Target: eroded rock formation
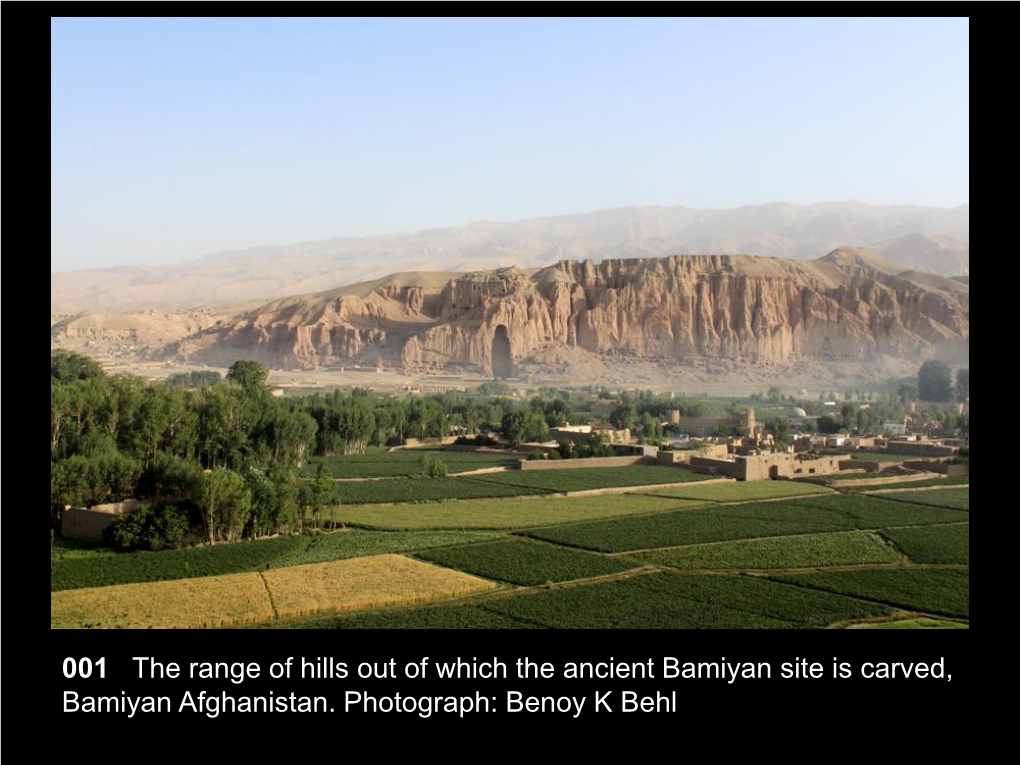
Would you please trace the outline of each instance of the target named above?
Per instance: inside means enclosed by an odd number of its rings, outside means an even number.
[[[647,359],[723,358],[763,365],[785,364],[804,359],[865,359],[877,353],[907,358],[966,357],[969,347],[969,284],[924,274],[901,272],[872,252],[843,248],[813,262],[742,256],[674,256],[663,258],[565,262],[531,272],[513,268],[464,274],[406,274],[319,294],[279,300],[200,332],[171,347],[173,355],[223,363],[243,356],[286,368],[351,364],[401,366],[407,371],[440,370],[492,374],[492,347],[498,327],[506,327],[514,368],[522,368],[567,347],[603,357],[624,356]]]

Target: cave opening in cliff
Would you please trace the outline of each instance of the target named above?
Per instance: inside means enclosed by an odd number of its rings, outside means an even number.
[[[492,344],[492,373],[495,378],[509,378],[513,376],[513,364],[507,327],[500,324],[496,329]]]

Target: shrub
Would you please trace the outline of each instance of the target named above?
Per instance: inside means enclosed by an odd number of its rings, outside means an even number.
[[[446,464],[439,456],[431,454],[425,454],[420,457],[419,464],[421,474],[433,477],[445,477],[448,473],[448,469]]]
[[[180,547],[190,531],[189,513],[178,504],[166,502],[155,505],[143,505],[134,512],[116,519],[106,530],[106,541],[121,550],[133,550],[138,549],[155,551]]]

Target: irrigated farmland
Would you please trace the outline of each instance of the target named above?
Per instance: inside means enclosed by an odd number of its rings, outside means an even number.
[[[925,505],[969,511],[969,488],[953,488],[942,490],[931,490],[904,492],[898,492],[882,495],[878,495],[890,500],[908,502]]]
[[[591,468],[559,470],[517,470],[473,476],[469,480],[482,483],[521,487],[525,489],[536,490],[529,493],[544,491],[560,493],[608,488],[702,481],[713,477],[678,467],[634,465],[628,467],[596,469]]]
[[[905,609],[954,616],[969,617],[969,569],[904,568],[805,573],[776,576],[779,580],[810,588],[845,594],[864,599],[886,603]]]
[[[537,585],[606,575],[634,568],[637,564],[620,559],[527,540],[510,540],[442,548],[418,553],[419,557],[437,564],[487,578],[523,585]]]
[[[793,536],[696,545],[639,553],[635,557],[648,562],[685,570],[749,570],[899,563],[903,558],[871,532],[837,532],[802,536]]]
[[[717,502],[738,502],[833,493],[833,490],[815,485],[789,481],[758,481],[756,482],[732,482],[672,487],[660,489],[646,490],[641,493],[652,495]]]
[[[495,534],[472,531],[377,532],[350,528],[350,530],[306,536],[281,537],[223,545],[157,552],[111,553],[107,555],[51,561],[51,591],[122,584],[202,577],[265,570],[278,567],[321,562],[476,541],[492,538]]]
[[[349,523],[375,528],[400,529],[514,529],[620,516],[661,512],[680,508],[704,506],[703,502],[630,494],[573,498],[551,497],[526,497],[503,500],[492,499],[441,503],[337,507],[328,512],[331,518]]]
[[[614,552],[764,537],[846,530],[853,527],[847,520],[797,501],[733,505],[721,505],[633,518],[626,518],[530,530],[523,533],[537,538],[566,545],[607,552]]]
[[[912,560],[917,563],[930,564],[969,564],[969,524],[960,524],[910,528],[885,529],[881,533],[890,540]]]
[[[236,623],[294,617],[315,613],[363,609],[444,599],[492,588],[493,584],[469,575],[395,555],[385,555],[334,562],[275,569],[263,573],[235,574],[195,579],[83,589],[51,593],[51,627],[100,627],[179,628],[228,626]]]
[[[341,505],[391,503],[417,503],[438,502],[454,499],[509,497],[549,493],[545,489],[498,482],[484,482],[466,477],[420,477],[336,482],[333,492],[333,502]]]

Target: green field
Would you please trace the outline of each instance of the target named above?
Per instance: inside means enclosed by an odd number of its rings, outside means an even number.
[[[327,513],[330,518],[361,526],[390,529],[516,529],[620,516],[660,512],[705,505],[699,502],[632,494],[620,494],[575,498],[547,497],[528,497],[500,500],[495,499],[423,504],[345,506],[334,508]]]
[[[969,521],[969,514],[963,511],[938,507],[918,505],[908,501],[896,501],[880,495],[833,495],[821,497],[811,497],[801,500],[804,504],[825,510],[837,517],[845,518],[852,528],[879,528],[887,526],[922,525],[940,523],[948,523]]]
[[[539,490],[530,493],[545,491],[560,493],[608,488],[702,481],[713,477],[678,467],[647,465],[634,465],[620,468],[592,468],[537,470],[518,470],[474,476],[469,479],[475,482],[520,487]]]
[[[868,532],[839,532],[818,535],[779,537],[680,547],[635,554],[636,558],[660,565],[686,570],[755,570],[825,566],[899,563],[902,559],[897,553],[873,534]]]
[[[969,487],[940,490],[929,490],[913,492],[898,492],[881,496],[890,500],[907,502],[938,507],[969,511]]]
[[[272,568],[330,561],[393,552],[402,552],[488,539],[495,537],[493,533],[456,531],[396,532],[377,532],[352,529],[347,531],[306,536],[293,536],[159,552],[112,553],[104,556],[51,561],[51,592],[79,588],[180,579],[267,570]]]
[[[888,488],[920,488],[932,486],[944,486],[965,485],[969,485],[969,476],[953,476],[955,477],[935,478],[899,483],[892,483],[887,485],[855,486],[850,486],[840,487],[840,491],[877,491]]]
[[[613,574],[640,565],[619,559],[527,540],[510,540],[444,548],[418,553],[417,558],[490,579],[528,586]]]
[[[776,582],[745,576],[697,575],[661,572],[587,586],[553,589],[513,598],[490,599],[483,605],[487,609],[543,626],[558,628],[781,628],[823,626],[834,622],[885,615],[891,611],[885,606],[783,585]]]
[[[104,546],[53,538],[51,545],[51,625],[164,626],[250,626],[286,628],[794,628],[842,627],[886,629],[968,628],[969,608],[969,487],[873,494],[798,481],[700,483],[704,476],[680,468],[652,466],[554,471],[512,471],[461,478],[408,477],[397,472],[416,468],[419,455],[374,451],[357,458],[327,458],[332,472],[388,473],[398,477],[333,483],[339,503],[327,509],[319,521],[343,521],[345,530],[157,552],[118,553]],[[620,493],[564,498],[563,492],[684,482],[688,484]],[[177,610],[172,621],[147,598],[109,585],[148,588]],[[117,609],[124,605],[138,618],[122,620]],[[370,559],[372,565],[346,566],[346,559]],[[434,577],[420,582],[417,570]],[[375,588],[368,593],[359,576]],[[197,579],[209,577],[209,590]]]
[[[926,619],[911,619],[909,620],[902,620],[883,622],[872,624],[862,625],[862,629],[969,629],[969,625],[963,623],[944,620]]]
[[[765,537],[847,530],[854,528],[846,520],[798,501],[712,506],[655,515],[530,530],[522,533],[551,542],[605,552],[615,552]]]
[[[711,506],[649,517],[627,518],[527,531],[528,535],[556,543],[607,552],[613,552],[777,536],[860,529],[877,529],[885,526],[947,523],[969,520],[968,514],[960,511],[893,502],[865,496],[835,496],[810,497],[798,500]]]
[[[311,477],[315,476],[320,463],[324,465],[325,473],[333,478],[389,477],[421,475],[421,458],[427,454],[440,459],[447,467],[450,474],[486,468],[516,466],[519,456],[472,452],[444,451],[437,449],[405,449],[390,451],[377,447],[369,447],[363,455],[312,457],[301,469],[301,474]]]
[[[809,588],[843,594],[889,604],[904,609],[969,618],[969,569],[942,569],[904,568],[805,573],[776,576],[778,580]]]
[[[342,618],[300,623],[302,627],[353,629],[541,629],[540,625],[518,619],[474,605],[438,606],[423,608],[408,608],[347,616]]]
[[[958,525],[934,526],[915,528],[884,529],[881,533],[891,541],[914,562],[925,564],[969,564],[969,523]]]
[[[790,481],[758,481],[756,482],[732,482],[673,487],[643,491],[644,494],[718,502],[738,502],[832,493],[831,489],[819,486]]]
[[[464,477],[421,477],[336,482],[332,498],[335,504],[423,503],[459,499],[507,497],[544,494],[549,491],[535,487],[524,487],[502,482],[484,482]]]

